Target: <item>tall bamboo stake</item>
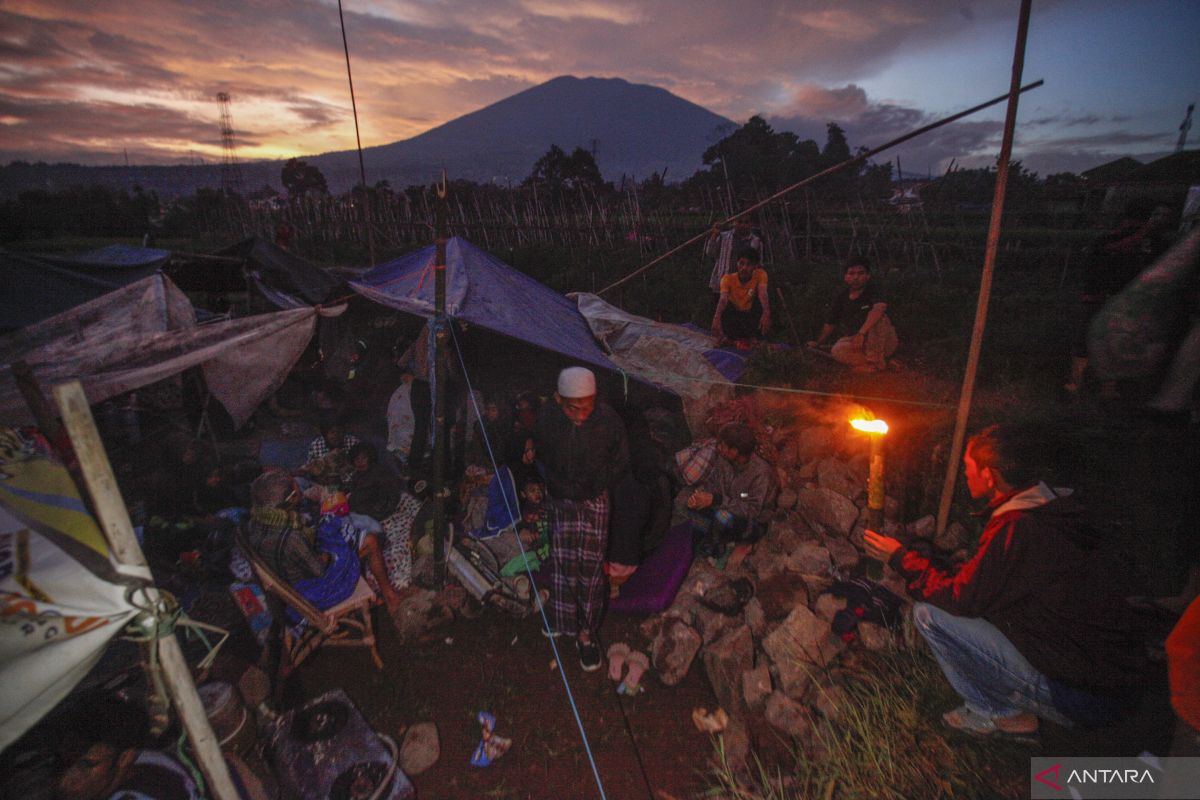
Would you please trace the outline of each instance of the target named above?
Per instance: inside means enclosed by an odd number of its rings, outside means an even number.
[[[943,532],[947,524],[958,471],[958,462],[962,451],[974,390],[979,358],[985,330],[993,276],[1001,229],[1001,225],[1017,111],[1019,94],[1017,90],[1021,82],[1031,4],[1031,0],[1022,0],[1013,59],[1011,85],[997,170],[996,182],[976,314],[959,403],[952,443],[937,516],[937,533]]]
[[[449,427],[445,425],[447,388],[446,351],[447,326],[446,311],[446,231],[448,210],[446,177],[444,172],[437,194],[436,217],[435,303],[434,331],[435,335],[434,455],[432,488],[434,493],[434,584],[439,590],[444,586],[446,558],[445,548],[446,508],[445,474],[447,450],[446,433]]]

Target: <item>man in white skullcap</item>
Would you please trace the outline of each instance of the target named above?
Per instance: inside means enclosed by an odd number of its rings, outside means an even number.
[[[607,545],[609,513],[609,488],[629,465],[629,454],[623,422],[611,407],[597,400],[596,376],[587,368],[571,367],[560,372],[554,402],[543,405],[534,430],[537,457],[545,471],[552,525],[549,614],[551,630],[543,632],[550,636],[574,635],[584,671],[598,670],[602,661],[596,637],[608,591],[602,567]]]

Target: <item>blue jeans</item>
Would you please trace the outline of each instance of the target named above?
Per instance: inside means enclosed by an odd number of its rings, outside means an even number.
[[[915,603],[913,610],[914,624],[930,646],[947,679],[973,712],[989,717],[1008,717],[1026,711],[1069,728],[1074,723],[1054,705],[1050,680],[1032,666],[1000,630],[984,619],[959,617],[926,603]]]

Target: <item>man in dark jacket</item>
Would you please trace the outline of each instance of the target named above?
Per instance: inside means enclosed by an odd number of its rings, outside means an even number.
[[[940,570],[927,558],[893,539],[868,530],[864,536],[868,555],[889,564],[907,580],[909,594],[920,601],[913,608],[914,623],[927,640],[945,674],[966,703],[942,716],[948,726],[976,734],[1031,735],[1037,731],[1040,717],[1065,725],[1106,723],[1118,716],[1141,674],[1144,651],[1132,613],[1109,577],[1101,575],[1103,564],[1083,507],[1068,489],[1053,489],[1037,480],[1027,457],[1032,445],[1028,436],[1014,426],[991,426],[970,439],[963,459],[968,488],[973,498],[987,498],[990,515],[974,557],[954,572]]]
[[[595,375],[583,367],[569,367],[559,374],[555,402],[543,405],[533,432],[538,460],[545,470],[552,526],[552,541],[550,561],[550,636],[575,635],[582,668],[588,672],[599,668],[602,661],[598,644],[593,640],[599,626],[607,589],[602,567],[607,545],[609,521],[609,487],[628,470],[629,454],[623,422],[612,408],[597,401]]]

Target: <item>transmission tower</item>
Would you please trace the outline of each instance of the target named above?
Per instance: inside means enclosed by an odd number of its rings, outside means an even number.
[[[216,95],[220,111],[220,128],[223,151],[221,170],[222,188],[227,196],[243,196],[244,190],[243,182],[237,155],[230,109],[230,95],[226,92],[221,92]]]
[[[1179,128],[1179,136],[1175,151],[1177,153],[1183,151],[1185,147],[1188,134],[1192,126],[1192,117],[1195,106],[1195,103],[1188,105],[1185,117]]]

